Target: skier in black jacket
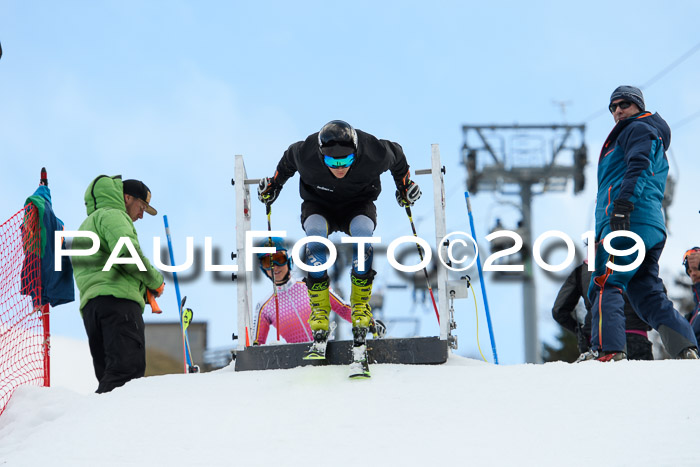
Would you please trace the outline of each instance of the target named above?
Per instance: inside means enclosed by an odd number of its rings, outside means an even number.
[[[279,162],[274,177],[262,179],[258,188],[259,200],[268,206],[276,200],[285,182],[296,172],[300,173],[301,222],[307,236],[327,237],[331,232],[340,231],[355,237],[371,237],[376,226],[376,208],[374,203],[381,191],[380,175],[390,169],[396,185],[396,198],[400,206],[412,206],[421,194],[419,187],[410,178],[409,166],[400,145],[354,128],[344,121],[335,120],[328,123],[318,132],[310,135],[304,140],[290,145]],[[372,269],[372,245],[366,243],[363,254],[365,265],[359,265],[357,246],[354,251],[351,275],[351,297],[353,335],[356,345],[363,343],[372,317],[369,305],[373,279],[376,273]],[[329,333],[329,278],[326,271],[309,272],[306,282],[312,311],[309,319],[315,343],[325,343]],[[306,245],[307,265],[320,265],[326,262],[326,250],[322,243],[313,242]]]
[[[553,318],[565,329],[577,335],[579,351],[583,357],[590,349],[591,327],[591,309],[592,305],[587,294],[592,274],[588,269],[588,262],[583,262],[568,276],[558,293],[552,311]],[[625,304],[624,310],[626,323],[626,341],[628,358],[634,360],[653,360],[652,345],[647,336],[647,332],[651,330],[650,326],[639,318],[624,294]],[[584,299],[584,304],[587,311],[583,324],[577,319],[575,309],[581,297]]]

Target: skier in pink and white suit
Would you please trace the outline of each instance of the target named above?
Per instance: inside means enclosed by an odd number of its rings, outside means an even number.
[[[278,251],[274,255],[264,254],[258,255],[261,269],[270,279],[273,268],[277,287],[277,299],[279,304],[280,336],[288,343],[309,342],[313,340],[310,326],[308,322],[311,311],[306,285],[301,278],[291,275],[291,263],[282,239],[274,236],[272,239]],[[274,294],[270,291],[270,295],[256,306],[257,315],[254,344],[265,344],[271,325],[276,327],[276,306]],[[346,321],[351,322],[351,308],[337,295],[332,290],[330,294],[331,310]]]

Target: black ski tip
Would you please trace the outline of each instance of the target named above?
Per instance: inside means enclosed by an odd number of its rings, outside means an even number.
[[[368,373],[366,373],[362,372],[364,373],[353,374],[349,375],[349,379],[358,380],[366,379],[370,379],[371,377],[372,376]]]

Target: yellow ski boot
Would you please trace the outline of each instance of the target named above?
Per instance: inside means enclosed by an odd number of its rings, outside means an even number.
[[[313,342],[303,358],[305,360],[320,360],[325,359],[326,349],[330,333],[329,326],[329,314],[331,309],[329,293],[329,279],[327,275],[321,278],[317,279],[311,277],[305,278],[311,309],[311,313],[308,321],[312,330],[313,338]]]
[[[369,303],[371,297],[373,277],[376,273],[372,271],[363,276],[357,276],[353,270],[351,277],[351,294],[350,299],[352,311],[352,324],[353,328],[369,328],[372,322],[372,315]]]
[[[311,313],[308,321],[313,332],[320,331],[324,331],[328,332],[329,328],[329,314],[331,309],[329,291],[329,278],[325,274],[324,277],[316,279],[311,277],[305,279],[311,309]]]

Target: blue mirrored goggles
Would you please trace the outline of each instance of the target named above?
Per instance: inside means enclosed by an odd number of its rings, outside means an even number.
[[[327,166],[331,168],[342,168],[349,167],[354,162],[356,154],[352,153],[342,158],[335,158],[325,155],[324,156],[324,161]]]

